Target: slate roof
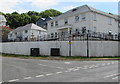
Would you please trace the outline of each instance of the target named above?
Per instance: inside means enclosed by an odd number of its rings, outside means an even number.
[[[54,18],[52,19],[54,20],[49,20],[51,21],[55,21],[60,19],[69,17],[73,16],[77,14],[80,14],[79,10],[80,12],[81,8],[85,7],[88,8],[88,11],[96,12],[96,13],[104,15],[118,20],[118,15],[113,14],[104,12],[96,9],[87,5],[82,5],[84,6],[77,7],[70,10]],[[75,8],[76,10],[73,12],[73,11]],[[48,22],[49,22],[49,21],[48,21]]]
[[[38,26],[33,23],[29,23],[31,24],[28,24],[24,26],[19,27],[13,30],[12,32],[21,32],[27,30],[33,29],[33,30],[46,31],[46,30],[41,27]]]

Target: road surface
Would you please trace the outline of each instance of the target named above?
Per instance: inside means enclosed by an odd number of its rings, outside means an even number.
[[[28,59],[12,58],[2,57],[2,81],[0,82],[118,82],[118,77],[120,74],[118,71],[118,61],[66,61],[48,60],[32,59]]]

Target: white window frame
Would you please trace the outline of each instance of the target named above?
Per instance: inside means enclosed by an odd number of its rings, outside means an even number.
[[[82,21],[86,20],[86,14],[81,14],[81,21]]]
[[[58,21],[55,21],[55,26],[58,26]]]
[[[54,22],[51,22],[51,27],[53,27],[54,26]]]
[[[64,20],[64,24],[68,24],[68,19],[66,17]]]
[[[79,15],[76,15],[75,18],[75,22],[79,22],[80,18]]]

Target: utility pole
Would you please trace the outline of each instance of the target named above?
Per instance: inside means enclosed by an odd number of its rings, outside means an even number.
[[[71,29],[69,29],[69,56],[71,56]]]
[[[88,40],[89,34],[88,36],[89,31],[88,33],[87,31],[87,57],[89,57],[89,38]]]

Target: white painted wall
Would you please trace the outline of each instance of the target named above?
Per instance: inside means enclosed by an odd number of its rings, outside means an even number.
[[[68,41],[43,41],[39,42],[16,42],[2,43],[2,51],[0,51],[0,52],[5,53],[15,54],[30,55],[30,48],[39,48],[40,50],[40,54],[43,55],[50,55],[50,49],[53,48],[60,48],[60,54],[63,56],[68,56],[69,54],[69,46]],[[118,42],[116,41],[90,41],[89,44],[90,56],[118,56]],[[73,41],[72,44],[72,56],[86,56],[87,54],[87,45],[86,47],[87,42],[85,41]],[[0,44],[1,46],[1,42]]]
[[[68,12],[64,13],[62,17],[59,19],[55,19],[54,21],[54,19],[48,22],[48,24],[47,28],[48,26],[47,30],[48,28],[47,33],[49,34],[54,33],[59,31],[58,28],[65,26],[64,21],[65,18],[69,19],[68,20],[68,24],[71,25],[72,25],[72,30],[78,29],[82,29],[82,27],[86,27],[86,29],[93,31],[94,31],[94,27],[96,27],[96,31],[95,32],[109,33],[110,30],[111,32],[112,30],[113,34],[118,33],[118,21],[113,18],[111,18],[111,24],[109,24],[109,21],[110,17],[105,15],[99,14],[100,13],[95,13],[89,10],[88,8],[84,7],[82,8],[78,11],[76,11],[72,13]],[[86,20],[84,21],[81,20],[81,15],[84,14],[85,14],[86,18]],[[79,16],[80,20],[79,22],[75,22],[75,16]],[[58,26],[55,26],[55,21],[58,21]],[[54,22],[54,26],[52,28],[51,26],[51,22]],[[94,19],[94,15],[96,14],[96,22]]]
[[[10,40],[14,40],[17,39],[17,36],[21,36],[23,41],[24,41],[27,36],[28,36],[28,42],[30,39],[32,34],[33,32],[33,34],[36,39],[34,40],[40,40],[40,38],[37,38],[38,36],[45,37],[43,36],[48,34],[44,31],[37,30],[33,29],[26,30],[29,32],[25,33],[25,31],[17,32],[17,35],[11,31],[8,35],[8,39]],[[12,34],[12,36],[9,35]],[[42,33],[39,33],[40,32]]]
[[[110,17],[99,14],[96,13],[96,21],[93,20],[94,14],[95,13],[91,13],[91,21],[92,19],[91,23],[92,21],[91,26],[93,28],[96,27],[96,32],[101,32],[108,33],[110,30],[114,33],[112,34],[117,33],[118,33],[118,21],[113,18],[111,18],[111,24],[109,24],[109,21]],[[92,29],[92,30],[93,30],[94,29]]]

